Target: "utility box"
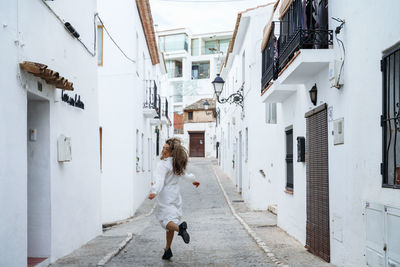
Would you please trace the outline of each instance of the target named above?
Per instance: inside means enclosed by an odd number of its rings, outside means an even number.
[[[331,86],[336,88],[339,89],[343,86],[344,76],[344,67],[343,60],[335,60],[329,63],[329,79]]]
[[[344,144],[344,118],[341,118],[334,121],[333,120],[334,132],[334,145],[337,145]]]
[[[297,136],[297,162],[305,162],[305,137],[303,137],[299,136],[298,138]]]
[[[72,160],[71,140],[71,139],[72,138],[61,135],[60,135],[57,142],[58,156],[58,161],[61,162],[68,162]]]

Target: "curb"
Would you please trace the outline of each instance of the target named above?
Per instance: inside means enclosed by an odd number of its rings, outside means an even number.
[[[261,239],[249,226],[236,212],[225,190],[224,189],[217,173],[214,166],[213,165],[213,170],[217,181],[226,201],[234,217],[241,223],[243,227],[256,243],[266,254],[269,259],[277,266],[281,267],[285,267],[290,266],[284,264],[277,259],[275,255]]]
[[[132,233],[128,233],[127,236],[127,238],[121,242],[117,248],[108,254],[100,260],[97,264],[97,266],[103,266],[108,262],[116,255],[126,246],[128,242],[132,240],[133,236],[133,234]]]
[[[132,240],[133,236],[133,234],[131,233],[127,233],[127,238],[120,243],[116,249],[109,253],[98,262],[96,266],[103,266],[107,263],[115,256]],[[137,217],[133,217],[132,219],[129,219],[122,223],[121,224],[130,222],[135,221],[142,218],[149,217],[154,211],[156,207],[156,201],[153,205],[152,209],[146,214],[141,215]],[[109,228],[111,229],[112,227],[116,227],[114,226],[113,226]]]

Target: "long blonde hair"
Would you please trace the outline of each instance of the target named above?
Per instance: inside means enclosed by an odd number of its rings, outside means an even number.
[[[177,138],[171,138],[166,141],[166,144],[168,144],[171,151],[171,155],[173,159],[172,161],[173,169],[174,174],[179,175],[183,175],[186,169],[188,161],[188,154],[186,148],[181,144],[181,140]]]

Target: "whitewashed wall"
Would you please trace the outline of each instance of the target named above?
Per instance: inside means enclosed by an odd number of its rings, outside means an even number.
[[[99,14],[107,28],[127,55],[137,63],[127,60],[104,32],[104,39],[103,66],[99,66],[100,118],[100,126],[103,130],[103,158],[102,181],[102,222],[106,223],[124,219],[132,216],[148,194],[156,151],[155,146],[156,138],[154,126],[150,125],[150,119],[143,117],[143,106],[145,95],[145,89],[144,80],[156,80],[159,95],[162,91],[161,81],[165,85],[159,66],[152,65],[138,10],[135,2],[124,0],[109,2],[110,1],[98,0]],[[136,169],[136,156],[140,158],[140,169]],[[138,155],[135,153],[138,148]],[[163,131],[161,135],[167,133]]]
[[[242,20],[238,32],[233,53],[229,55],[229,63],[222,73],[225,82],[223,94],[224,98],[237,91],[244,81],[244,110],[233,104],[217,104],[221,111],[221,122],[217,129],[220,146],[221,165],[239,189],[239,164],[242,163],[242,193],[246,203],[254,210],[266,210],[270,204],[276,204],[275,189],[279,181],[276,177],[277,170],[281,167],[278,160],[279,152],[269,153],[268,146],[277,143],[277,124],[265,124],[265,107],[260,98],[261,63],[260,50],[262,30],[272,11],[272,7],[268,6],[242,14]],[[242,158],[239,157],[239,135],[240,131],[242,136]],[[242,66],[245,66],[245,76],[243,81],[242,72]],[[245,53],[245,63],[242,65],[243,53]],[[246,144],[246,127],[248,135]],[[265,178],[260,171],[264,172]],[[232,159],[234,162],[234,169]]]
[[[48,140],[49,158],[47,162],[51,181],[46,181],[47,194],[51,204],[47,214],[51,221],[49,236],[51,244],[45,243],[50,251],[48,255],[52,261],[71,252],[97,235],[101,233],[100,210],[99,151],[96,59],[89,54],[78,41],[69,34],[62,25],[41,1],[2,1],[0,10],[5,26],[0,29],[0,45],[5,56],[1,70],[2,97],[8,100],[2,106],[1,125],[8,125],[2,133],[0,157],[2,161],[1,174],[1,212],[9,219],[1,221],[0,239],[8,242],[0,242],[0,248],[3,252],[0,261],[1,266],[26,266],[28,253],[27,248],[41,245],[28,242],[29,231],[31,235],[35,230],[28,227],[27,222],[32,225],[32,219],[27,216],[28,175],[27,162],[27,116],[34,127],[35,120],[27,115],[27,91],[38,95],[48,103]],[[69,1],[68,3],[60,2],[49,3],[58,15],[72,24],[79,33],[83,42],[93,51],[93,19],[96,8],[96,1]],[[20,70],[18,64],[25,60],[38,62],[48,65],[50,69],[56,70],[74,84],[75,91],[69,95],[79,94],[85,105],[85,110],[77,109],[61,101],[61,91],[47,84],[42,80]],[[57,163],[57,139],[60,133],[72,138],[72,162]],[[30,196],[38,198],[44,189],[40,187],[30,187]],[[42,141],[45,134],[38,125],[37,139]],[[41,92],[37,89],[37,81],[42,82],[43,88]],[[32,250],[31,253],[42,253]]]
[[[232,160],[235,149],[234,143],[240,131],[244,132],[247,126],[249,130],[249,159],[243,175],[243,194],[250,207],[265,209],[269,203],[278,205],[278,225],[304,244],[306,237],[306,164],[294,161],[294,194],[284,193],[286,183],[284,133],[284,128],[293,124],[293,133],[294,145],[297,136],[306,136],[304,113],[314,108],[307,93],[315,83],[318,88],[318,105],[324,103],[333,111],[328,123],[330,200],[331,258],[332,263],[339,266],[363,266],[365,262],[366,235],[368,234],[365,226],[364,207],[366,201],[400,208],[400,190],[382,188],[382,177],[380,173],[380,164],[382,160],[382,134],[380,123],[382,96],[382,75],[380,71],[380,61],[383,51],[399,41],[400,32],[387,25],[397,25],[400,21],[394,10],[398,10],[399,3],[391,0],[383,6],[372,1],[362,2],[353,2],[338,1],[329,3],[329,17],[333,16],[345,19],[346,23],[340,35],[344,42],[346,50],[346,61],[344,69],[344,87],[339,90],[330,87],[328,76],[329,69],[327,64],[302,85],[288,85],[296,91],[278,105],[277,125],[263,125],[265,116],[256,120],[258,127],[251,123],[257,112],[262,112],[263,103],[258,102],[260,76],[255,77],[258,97],[251,98],[252,87],[245,97],[245,119],[238,122],[240,111],[223,107],[221,117],[221,126],[217,130],[222,145],[221,156],[221,166],[237,184],[237,171],[232,168]],[[241,56],[242,48],[225,74],[225,97],[235,91],[236,78],[231,78],[237,67],[241,74]],[[344,144],[334,146],[332,133],[334,120],[344,117]],[[259,75],[261,55],[257,50],[251,62],[245,66],[255,66],[255,72]],[[252,183],[257,180],[258,170],[262,168],[266,174],[265,182],[256,184],[258,190],[252,190]],[[251,39],[253,16],[249,24],[243,47],[251,40],[254,44],[256,39]],[[337,60],[341,56],[335,39],[331,56]],[[339,24],[330,19],[330,29],[334,29]],[[246,101],[251,101],[251,108],[246,108]],[[293,156],[297,154],[297,147],[294,146]],[[315,53],[316,62],[320,59]],[[261,32],[256,35],[261,38]],[[234,124],[231,117],[235,117]]]

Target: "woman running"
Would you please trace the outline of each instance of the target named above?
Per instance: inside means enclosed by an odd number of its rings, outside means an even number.
[[[163,228],[166,229],[166,245],[164,254],[161,259],[169,260],[173,255],[171,250],[171,246],[175,231],[183,238],[184,243],[189,243],[190,237],[187,231],[187,224],[185,221],[179,224],[182,216],[182,199],[180,193],[179,183],[180,178],[191,181],[196,188],[201,184],[197,181],[195,181],[193,174],[186,174],[185,172],[188,161],[188,157],[187,150],[181,145],[181,141],[176,138],[169,138],[163,147],[161,161],[158,163],[154,181],[151,188],[151,192],[148,197],[149,199],[153,199],[158,195],[157,202],[156,216]]]

